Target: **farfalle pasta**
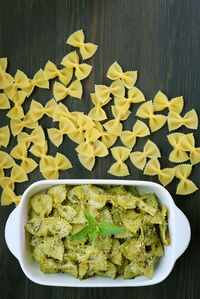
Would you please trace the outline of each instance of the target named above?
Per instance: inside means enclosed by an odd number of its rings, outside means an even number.
[[[43,89],[49,89],[49,82],[46,78],[45,80],[44,72],[41,68],[34,76],[33,79],[29,79],[29,86],[22,89],[26,92],[28,98],[30,96],[36,86]]]
[[[27,96],[25,92],[21,90],[18,90],[12,98],[11,100],[14,104],[14,107],[10,109],[8,113],[6,114],[7,116],[8,117],[12,119],[16,119],[18,120],[23,118],[24,116],[24,112],[22,106]]]
[[[198,117],[196,111],[193,109],[188,112],[182,117],[177,113],[173,111],[170,111],[168,115],[168,125],[169,131],[175,130],[181,127],[182,126],[184,126],[191,129],[197,129],[198,127]]]
[[[107,103],[109,98],[110,98],[110,94],[112,94],[117,97],[123,97],[125,94],[125,88],[122,81],[119,79],[115,81],[109,86],[110,87],[103,85],[95,85],[95,93],[96,95],[102,103]]]
[[[16,207],[19,203],[22,196],[20,195],[16,195],[12,189],[7,186],[7,187],[3,189],[1,197],[1,206],[7,206],[13,203],[15,203],[15,205]]]
[[[3,177],[4,177],[4,173],[3,169],[7,169],[13,167],[15,163],[13,159],[8,153],[1,151],[0,152],[0,178]]]
[[[24,182],[28,180],[27,174],[26,173],[24,169],[20,166],[16,164],[14,164],[14,166],[12,168],[10,177],[4,177],[0,178],[0,185],[3,189],[7,187],[8,187],[12,190],[14,190],[14,184],[17,182]]]
[[[10,131],[8,126],[3,126],[5,127],[0,127],[0,149],[1,147],[2,146],[7,147],[9,143],[10,139]]]
[[[5,93],[0,93],[0,110],[9,109],[10,109],[10,102]]]
[[[52,79],[56,77],[58,77],[61,82],[65,85],[66,85],[71,81],[73,74],[73,69],[65,67],[61,69],[58,69],[56,65],[53,62],[49,61],[48,61],[45,66],[44,71],[44,76],[46,80]]]
[[[92,43],[85,43],[85,37],[83,31],[84,30],[79,30],[70,35],[66,42],[68,44],[75,47],[78,47],[80,50],[81,55],[83,59],[87,59],[93,56],[95,53],[98,47],[98,46]]]
[[[148,126],[143,122],[139,120],[137,120],[133,127],[132,131],[122,131],[120,138],[121,138],[122,143],[130,149],[132,149],[136,142],[136,138],[139,137],[144,137],[150,135],[150,132]]]
[[[103,126],[100,122],[96,121],[95,122],[95,127],[99,130],[100,134],[101,134],[100,139],[105,145],[108,149],[109,148],[116,142],[118,136],[115,135],[109,132],[104,130]]]
[[[30,112],[28,112],[23,119],[11,119],[10,124],[11,131],[13,136],[15,136],[19,134],[24,128],[25,127],[32,129],[36,128],[38,126],[38,122],[33,122],[32,118],[31,117]]]
[[[28,87],[29,85],[29,80],[28,78],[22,71],[18,70],[17,71],[14,77],[14,82],[6,88],[4,90],[8,98],[12,100],[13,98],[16,94],[18,89],[22,89]]]
[[[152,132],[154,132],[158,130],[162,127],[163,127],[167,119],[167,117],[163,115],[159,114],[155,114],[155,109],[153,104],[152,101],[148,101],[146,102],[140,106],[136,113],[136,117],[137,116],[141,118],[148,118],[149,120],[149,125]]]
[[[13,83],[14,79],[11,75],[6,72],[7,66],[7,58],[0,58],[0,89],[4,89],[6,88]]]
[[[85,140],[79,144],[76,148],[76,151],[80,154],[84,156],[93,156],[94,152],[94,149],[93,144],[101,135],[97,129],[93,127],[92,127],[87,130],[86,130],[84,134]]]
[[[182,164],[175,167],[175,175],[180,181],[177,186],[176,193],[176,194],[181,195],[187,195],[193,193],[198,190],[197,186],[190,180],[188,178],[191,173],[192,169],[192,165],[188,164]]]
[[[195,139],[193,133],[191,133],[189,134],[183,135],[181,139],[180,138],[180,143],[179,143],[181,148],[185,151],[191,152],[190,153],[190,160],[192,165],[196,164],[200,162],[200,147],[196,148],[195,145]]]
[[[130,174],[127,165],[123,162],[126,160],[127,160],[130,154],[130,149],[129,149],[125,147],[120,146],[112,148],[111,147],[111,152],[113,157],[116,161],[110,168],[107,172],[115,176],[126,176]]]
[[[102,121],[106,119],[107,119],[106,113],[105,112],[102,108],[102,106],[106,105],[110,100],[110,98],[109,97],[107,101],[102,103],[98,97],[97,97],[95,93],[92,93],[91,96],[92,101],[95,106],[95,107],[91,109],[88,115],[92,120],[98,121]]]
[[[21,143],[25,143],[26,148],[28,149],[31,143],[43,145],[45,142],[45,135],[43,130],[41,126],[37,126],[30,134],[28,134],[24,132],[20,132],[17,136],[17,140],[19,144]]]
[[[155,143],[150,140],[148,140],[144,146],[143,151],[143,152],[136,151],[131,153],[130,155],[130,159],[134,166],[135,166],[139,169],[143,170],[146,164],[147,160],[147,158],[160,158],[161,156],[161,155],[160,151],[158,147]]]
[[[189,158],[186,152],[181,145],[180,141],[185,135],[182,133],[174,133],[167,135],[167,137],[169,142],[174,148],[170,153],[169,157],[169,161],[176,163],[181,163],[186,161],[190,159]]]
[[[183,106],[184,104],[182,95],[181,97],[176,97],[170,100],[168,100],[167,96],[163,93],[160,90],[155,96],[153,102],[155,110],[156,111],[161,111],[167,108],[169,111],[173,111],[179,114],[182,112]]]
[[[74,113],[75,112],[69,112],[68,108],[62,103],[60,102],[55,108],[53,114],[53,121],[60,121],[61,119],[61,117],[63,117],[67,118],[73,122],[74,120],[75,122],[76,117]]]
[[[34,122],[35,122],[42,118],[44,114],[52,118],[53,116],[54,111],[57,105],[56,101],[53,99],[52,99],[48,101],[44,107],[43,105],[38,102],[34,100],[31,101],[31,104],[29,112],[31,117],[33,121]]]
[[[82,95],[82,85],[80,81],[81,80],[75,80],[67,87],[65,87],[62,83],[56,82],[54,84],[53,90],[54,98],[57,100],[55,101],[59,101],[69,96],[76,98],[81,99]]]

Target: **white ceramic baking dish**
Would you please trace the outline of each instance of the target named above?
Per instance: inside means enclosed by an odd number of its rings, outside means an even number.
[[[190,226],[188,220],[178,207],[175,204],[170,194],[165,188],[158,184],[146,181],[110,180],[77,179],[73,180],[64,179],[62,180],[51,180],[39,181],[30,185],[24,193],[18,206],[10,215],[7,221],[5,229],[5,238],[9,249],[18,260],[25,275],[34,282],[39,284],[52,286],[81,287],[123,287],[127,286],[131,287],[140,286],[144,286],[156,284],[164,280],[171,272],[176,261],[186,249],[189,243],[191,234]],[[140,190],[144,190],[148,192],[154,192],[158,195],[159,202],[164,204],[168,207],[169,213],[169,230],[171,242],[170,246],[165,246],[165,255],[161,257],[158,264],[155,269],[152,279],[142,276],[126,280],[120,277],[114,280],[104,277],[92,277],[85,280],[81,281],[65,273],[48,274],[44,274],[40,271],[37,263],[32,256],[30,247],[27,240],[24,227],[27,221],[28,200],[33,194],[59,184],[67,184],[71,185],[88,184],[100,184],[123,185],[134,185]]]

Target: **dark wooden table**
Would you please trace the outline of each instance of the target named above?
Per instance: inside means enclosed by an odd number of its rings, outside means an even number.
[[[49,59],[59,65],[62,57],[73,48],[64,43],[72,32],[82,28],[86,35],[86,39],[99,45],[96,55],[88,61],[94,68],[91,76],[84,81],[84,99],[80,101],[75,99],[70,99],[63,101],[70,109],[88,112],[92,105],[88,94],[94,91],[94,84],[108,84],[110,80],[106,79],[106,72],[109,66],[116,60],[123,66],[124,70],[138,70],[139,76],[136,86],[142,89],[147,99],[152,99],[158,90],[162,90],[170,98],[183,95],[185,100],[183,114],[194,107],[198,113],[200,109],[200,86],[199,82],[200,74],[200,2],[196,0],[104,0],[95,1],[91,0],[5,0],[0,0],[0,57],[8,57],[9,63],[9,71],[13,76],[18,68],[22,70],[31,78]],[[196,299],[200,297],[199,271],[200,267],[200,212],[199,191],[190,196],[183,197],[175,195],[176,187],[178,180],[174,180],[167,188],[171,193],[178,207],[183,211],[190,221],[192,232],[191,242],[188,249],[177,261],[172,272],[166,280],[155,286],[136,288],[64,288],[48,287],[37,285],[28,280],[23,273],[18,262],[7,248],[4,237],[4,228],[7,219],[14,206],[0,208],[0,299],[17,298],[45,298],[52,299],[61,298],[144,298],[153,299],[157,298]],[[111,156],[98,160],[94,169],[91,173],[81,166],[74,152],[75,145],[66,138],[58,151],[66,154],[72,162],[74,168],[61,172],[60,178],[114,178],[106,172],[113,161]],[[162,152],[162,167],[173,166],[168,160],[168,156],[171,149],[167,141],[168,130],[166,126],[159,131],[153,134],[151,139],[158,144]],[[50,90],[36,90],[30,98],[45,103],[52,97],[52,85]],[[43,178],[38,170],[29,175],[29,181],[23,184],[18,184],[16,189],[19,195],[25,188],[33,182]],[[131,174],[127,179],[143,179],[157,181],[156,177],[149,177],[145,176],[128,162]],[[199,187],[200,166],[195,165],[191,177]],[[0,127],[9,123],[9,119],[5,115],[5,111],[0,110]],[[44,128],[55,126],[50,118],[46,117],[40,121]],[[134,106],[132,115],[126,123],[125,128],[130,128],[134,121],[134,112],[138,106]],[[54,155],[58,149],[50,142],[49,153]],[[194,132],[196,139],[196,146],[200,146],[199,130]],[[16,143],[16,138],[12,139],[7,149],[8,153]],[[27,100],[24,107],[27,112],[31,101]],[[137,143],[136,149],[141,149],[143,141]],[[191,131],[180,129],[183,133]]]

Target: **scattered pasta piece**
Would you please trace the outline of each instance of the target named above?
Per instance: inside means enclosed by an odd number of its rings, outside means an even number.
[[[190,160],[192,165],[196,164],[200,162],[200,148],[195,148],[195,141],[193,133],[188,134],[184,135],[183,136],[180,141],[180,147],[185,151],[189,151],[190,153]]]
[[[161,170],[159,160],[156,158],[152,158],[149,162],[148,161],[144,170],[144,174],[146,175],[155,176],[153,175],[158,175],[159,181],[163,184],[161,185],[165,186],[170,183],[173,179],[175,174],[175,169],[173,168],[166,168]]]
[[[99,130],[100,134],[101,134],[100,139],[105,145],[108,149],[109,148],[116,142],[117,138],[117,136],[107,131],[106,132],[100,122],[96,121],[95,122],[95,127]]]
[[[73,74],[73,69],[65,67],[59,70],[55,64],[53,62],[49,61],[48,61],[45,66],[44,71],[44,76],[46,80],[52,79],[53,78],[58,77],[61,82],[65,85],[66,85],[71,81]]]
[[[22,120],[18,119],[11,119],[10,124],[11,131],[13,136],[15,136],[19,134],[23,129],[25,127],[32,129],[36,128],[38,126],[38,122],[33,122],[29,111]]]
[[[4,89],[6,88],[13,83],[14,80],[12,76],[7,73],[6,74],[7,62],[7,58],[0,58],[0,89]]]
[[[125,93],[125,88],[122,81],[119,79],[115,81],[109,86],[110,87],[103,85],[95,85],[95,93],[96,95],[102,103],[107,103],[108,100],[110,96],[110,94],[112,94],[117,97],[124,97]]]
[[[108,172],[109,173],[116,176],[126,176],[130,174],[127,165],[123,162],[129,157],[130,153],[130,149],[129,149],[125,147],[119,146],[111,149],[111,152],[113,157],[116,161],[110,168]]]
[[[37,144],[41,144],[41,145],[45,143],[45,137],[44,132],[41,126],[37,126],[31,133],[32,134],[28,134],[24,132],[20,132],[17,136],[17,140],[19,144],[21,143],[25,143],[26,148],[30,148],[29,147],[31,143]]]
[[[115,104],[118,110],[122,113],[126,113],[130,107],[131,105],[131,103],[137,103],[145,101],[145,99],[144,94],[138,89],[135,86],[128,90],[128,98],[124,97],[115,97]]]
[[[175,167],[175,175],[179,180],[180,178],[180,182],[179,182],[177,187],[176,194],[182,195],[186,195],[190,194],[194,192],[198,189],[194,183],[190,180],[188,178],[192,170],[192,165],[188,164],[182,164]]]
[[[25,92],[21,90],[18,90],[12,98],[11,100],[14,104],[14,107],[11,109],[9,111],[6,115],[10,118],[12,119],[16,119],[18,120],[23,118],[24,116],[24,112],[22,106],[21,106],[24,102],[27,96]]]
[[[12,157],[7,153],[6,152],[0,151],[0,178],[4,176],[4,172],[3,169],[7,169],[12,167],[12,165],[13,167],[15,163]]]
[[[159,114],[154,114],[155,110],[152,101],[148,101],[146,102],[140,106],[136,113],[137,116],[141,118],[148,118],[149,120],[149,125],[152,132],[154,132],[158,130],[162,127],[163,127],[167,119],[167,117],[163,115]]]
[[[156,144],[149,140],[148,140],[144,146],[143,152],[134,152],[130,154],[130,159],[133,164],[134,165],[138,168],[142,170],[143,170],[145,165],[146,165],[147,159],[148,158],[160,158],[161,156],[160,151]]]
[[[2,146],[7,147],[9,143],[10,139],[10,131],[8,126],[3,126],[5,127],[1,127],[0,130],[0,147]]]
[[[161,111],[167,108],[170,110],[168,111],[173,111],[179,114],[182,112],[184,102],[183,101],[183,97],[176,97],[172,99],[169,101],[166,95],[160,91],[155,95],[153,103],[154,105],[155,111]]]
[[[169,131],[175,130],[184,125],[186,127],[192,129],[197,129],[198,127],[198,117],[196,111],[193,109],[186,113],[184,117],[182,117],[177,113],[173,111],[170,111],[168,115],[168,125]]]
[[[10,102],[6,95],[3,93],[1,93],[0,96],[0,108],[1,110],[6,109],[10,109]]]
[[[150,135],[150,132],[148,126],[143,122],[139,120],[137,120],[133,127],[132,131],[122,131],[121,135],[120,139],[121,138],[122,143],[130,149],[132,149],[136,142],[136,138],[139,137],[144,137]]]
[[[109,68],[107,73],[107,77],[112,80],[114,80],[121,79],[126,88],[130,89],[136,83],[137,77],[137,71],[131,71],[123,72],[123,71],[120,65],[116,62],[114,62]]]
[[[7,186],[5,189],[3,189],[1,197],[1,206],[7,206],[13,203],[15,203],[16,207],[19,203],[21,198],[21,195],[17,196],[12,189]]]
[[[108,98],[107,102],[102,103],[98,97],[97,97],[95,93],[92,93],[91,96],[92,102],[94,103],[95,107],[91,109],[88,115],[92,120],[98,121],[102,121],[106,119],[107,119],[106,113],[105,112],[102,108],[102,106],[106,105],[110,100],[110,98]]]
[[[75,47],[79,47],[80,48],[80,52],[82,56],[83,59],[87,59],[93,56],[95,53],[98,47],[98,46],[92,43],[84,43],[85,38],[84,35],[83,30],[79,30],[70,35],[66,42],[66,43]]]
[[[76,80],[72,82],[69,87],[65,87],[62,83],[56,82],[54,84],[53,90],[54,98],[57,100],[55,101],[59,101],[67,97],[68,95],[75,98],[81,99],[82,95],[82,85],[80,81],[78,80]]]
[[[36,86],[40,88],[47,89],[49,89],[49,81],[45,79],[44,72],[41,68],[34,76],[33,79],[29,79],[29,86],[25,88],[22,89],[26,92],[28,98],[30,96],[33,91],[35,87]]]
[[[67,118],[73,122],[73,120],[74,122],[76,117],[74,116],[73,112],[69,112],[68,108],[64,105],[64,104],[60,103],[55,107],[53,114],[53,121],[60,121],[61,119],[61,117],[63,117]]]
[[[85,131],[85,138],[84,142],[80,143],[76,148],[76,151],[80,154],[84,156],[93,156],[94,152],[94,148],[92,143],[96,141],[101,135],[97,129],[93,127],[92,127]]]
[[[3,189],[7,187],[7,186],[12,190],[14,190],[14,184],[17,182],[24,182],[28,180],[27,174],[26,173],[24,169],[20,166],[16,164],[12,168],[10,177],[4,177],[0,178],[0,184]]]
[[[189,158],[187,154],[183,149],[183,148],[180,143],[181,139],[185,136],[184,135],[183,133],[172,133],[167,136],[169,142],[174,148],[171,152],[169,156],[169,161],[176,163],[181,163],[186,161],[190,159]]]
[[[39,102],[32,100],[31,103],[30,110],[29,110],[31,118],[32,118],[33,122],[35,122],[42,118],[44,114],[45,114],[50,117],[53,117],[53,114],[55,109],[57,105],[56,101],[53,99],[52,99],[48,101],[44,107]]]
[[[28,78],[22,71],[18,70],[17,71],[14,77],[14,82],[6,88],[4,90],[8,98],[12,100],[13,98],[16,94],[18,89],[22,89],[28,87],[29,85],[29,80]]]
[[[75,75],[77,79],[82,80],[89,76],[92,70],[92,66],[88,64],[84,63],[80,64],[79,61],[79,57],[75,50],[72,52],[68,54],[62,59],[61,64],[68,68],[73,69],[74,67],[75,71]]]

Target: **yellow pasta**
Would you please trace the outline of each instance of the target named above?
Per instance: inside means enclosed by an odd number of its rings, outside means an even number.
[[[195,141],[193,133],[189,133],[191,134],[183,135],[183,136],[180,141],[180,147],[185,151],[189,151],[190,153],[190,160],[192,165],[196,164],[200,162],[200,148],[195,148]]]
[[[95,53],[98,47],[98,46],[92,43],[86,43],[84,42],[85,38],[84,35],[83,30],[79,30],[70,35],[66,42],[67,43],[70,45],[75,46],[73,47],[78,47],[80,50],[81,55],[83,59],[87,59],[93,56]]]
[[[18,89],[22,89],[28,87],[29,85],[29,80],[28,78],[22,71],[18,70],[17,71],[14,77],[14,82],[6,88],[4,90],[8,98],[12,100],[14,96],[15,96]]]
[[[49,81],[45,79],[44,72],[41,68],[34,76],[33,79],[29,79],[29,86],[22,89],[26,92],[28,98],[30,96],[33,91],[35,87],[36,86],[40,88],[47,89],[49,89]]]
[[[3,109],[1,110],[5,109],[9,109],[10,107],[10,102],[6,95],[4,93],[0,93],[0,109]]]
[[[129,157],[130,153],[130,149],[129,149],[125,147],[119,146],[111,149],[111,152],[113,157],[116,161],[110,168],[108,172],[109,173],[116,176],[126,176],[130,174],[127,165],[123,162]]]
[[[6,88],[13,83],[14,80],[12,76],[6,72],[7,64],[7,58],[0,58],[0,89],[4,89]]]
[[[182,133],[172,133],[167,136],[169,142],[174,148],[171,152],[169,156],[169,161],[176,163],[181,163],[186,161],[190,159],[189,158],[187,154],[181,145],[181,143],[180,142],[185,135]]]
[[[130,107],[132,103],[137,103],[145,101],[145,99],[144,95],[139,89],[134,86],[132,88],[128,90],[128,96],[127,98],[123,96],[121,97],[115,97],[114,101],[117,108],[121,113],[126,113]]]
[[[101,135],[97,129],[93,127],[92,127],[87,130],[86,130],[84,135],[85,139],[84,141],[79,144],[76,148],[76,151],[80,154],[84,156],[93,156],[94,152],[94,148],[92,143],[96,141]]]
[[[173,179],[175,174],[175,169],[173,168],[166,168],[161,170],[160,164],[158,159],[156,158],[152,158],[149,162],[148,161],[144,170],[144,174],[152,176],[157,175],[159,180],[162,184],[164,186],[165,186],[170,183]]]
[[[106,132],[100,122],[96,121],[95,122],[95,127],[99,130],[100,134],[101,134],[100,139],[107,148],[109,148],[116,142],[117,138],[117,136],[107,131]]]
[[[103,85],[95,85],[95,93],[96,95],[102,103],[107,103],[108,100],[110,96],[110,94],[112,94],[117,97],[124,97],[125,93],[125,88],[122,81],[119,79],[115,81],[109,86],[110,87]]]
[[[29,111],[22,120],[18,119],[11,119],[10,124],[11,131],[13,136],[15,136],[19,134],[23,129],[25,127],[32,129],[36,128],[38,126],[38,122],[33,122]]]
[[[75,69],[75,75],[78,80],[82,80],[89,76],[92,70],[92,66],[88,64],[84,63],[80,64],[79,61],[79,57],[75,50],[72,52],[68,54],[62,59],[61,64],[68,68],[73,69]]]
[[[16,207],[19,203],[21,198],[21,195],[17,196],[12,189],[7,186],[7,187],[3,189],[1,197],[1,205],[3,206],[7,206],[13,203],[15,203]]]
[[[0,130],[0,147],[2,146],[7,147],[9,143],[10,139],[10,131],[8,126],[3,126],[5,127],[1,127]]]
[[[191,110],[185,114],[186,115],[182,117],[177,113],[173,111],[170,111],[168,115],[168,125],[169,131],[175,130],[184,125],[186,127],[192,129],[197,129],[198,127],[198,117],[196,111],[193,109]]]
[[[167,117],[163,115],[159,114],[154,114],[155,110],[152,101],[148,101],[146,102],[140,106],[136,113],[137,116],[141,118],[148,118],[149,120],[149,125],[152,132],[154,132],[158,130],[162,127],[163,127],[167,119]]]
[[[18,120],[23,118],[24,116],[24,112],[22,106],[27,96],[25,92],[21,90],[18,90],[15,94],[11,100],[14,104],[14,107],[11,109],[9,111],[6,115],[10,118],[12,119],[16,119]]]
[[[66,85],[71,81],[73,74],[73,69],[65,67],[59,70],[55,64],[53,62],[49,61],[48,61],[45,66],[44,71],[44,76],[46,80],[52,79],[53,78],[58,77],[61,82],[65,85]]]
[[[114,62],[109,68],[107,73],[107,77],[112,80],[114,80],[121,79],[126,88],[130,89],[135,83],[137,79],[137,71],[131,71],[123,72],[123,71],[120,65],[116,62]]]
[[[183,195],[187,195],[192,193],[199,189],[197,187],[191,180],[188,179],[188,178],[192,170],[192,165],[188,164],[182,164],[175,167],[175,175],[180,181],[178,184],[176,192],[176,194]]]
[[[28,134],[24,132],[20,132],[17,136],[17,140],[19,144],[21,143],[25,143],[26,148],[30,148],[29,147],[31,143],[39,144],[43,145],[45,142],[45,137],[44,132],[41,126],[37,126],[31,133],[32,134]]]
[[[144,137],[150,135],[150,132],[148,126],[143,122],[139,120],[137,120],[133,127],[132,131],[122,131],[120,138],[121,138],[122,143],[130,149],[132,149],[136,142],[136,138],[139,137]]]
[[[0,185],[3,189],[7,187],[7,186],[12,190],[14,190],[14,184],[17,182],[24,182],[28,180],[27,174],[26,173],[24,169],[20,166],[16,164],[12,168],[10,177],[4,177],[0,178]]]
[[[44,107],[39,102],[32,100],[31,103],[30,110],[29,110],[31,118],[32,118],[33,122],[35,122],[42,118],[44,114],[45,114],[50,117],[53,117],[53,114],[55,109],[57,105],[56,101],[53,99],[52,99],[48,101]]]
[[[57,100],[55,101],[59,101],[67,97],[68,95],[75,98],[81,99],[82,95],[82,85],[80,81],[78,80],[76,80],[72,82],[69,87],[65,87],[62,83],[56,82],[54,84],[53,90],[54,98]]]
[[[167,108],[168,108],[169,111],[173,111],[179,114],[182,112],[184,102],[183,101],[183,97],[176,97],[172,99],[169,101],[166,95],[160,91],[155,95],[153,103],[154,105],[155,111],[161,111]]]
[[[67,118],[73,122],[73,120],[74,122],[76,117],[74,116],[73,112],[69,112],[68,108],[62,103],[59,103],[55,108],[53,114],[53,121],[60,121],[61,117],[63,117]]]
[[[97,97],[95,93],[92,93],[91,96],[92,102],[94,103],[95,107],[91,109],[88,115],[92,120],[98,121],[102,121],[106,119],[107,119],[106,113],[105,112],[102,108],[102,106],[106,105],[110,100],[112,98],[108,98],[107,102],[102,103],[98,97]]]
[[[145,165],[146,165],[147,159],[148,158],[160,158],[161,156],[160,151],[156,144],[149,140],[148,140],[144,146],[143,152],[132,152],[130,155],[130,159],[133,164],[134,165],[138,168],[142,170],[143,170]]]
[[[0,178],[4,176],[4,172],[3,169],[7,169],[12,167],[12,165],[13,167],[15,163],[12,157],[7,153],[6,152],[0,151]]]

